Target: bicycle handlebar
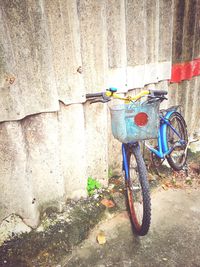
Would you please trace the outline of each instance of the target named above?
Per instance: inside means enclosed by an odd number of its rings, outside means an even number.
[[[98,97],[102,97],[103,96],[103,92],[99,93],[92,93],[86,94],[86,98],[91,98]]]
[[[151,94],[152,92],[154,95],[155,96],[163,96],[168,94],[168,92],[164,90],[149,90]]]
[[[111,100],[111,98],[115,98],[121,100],[127,101],[129,102],[138,100],[144,96],[148,96],[151,98],[159,98],[162,100],[166,99],[165,95],[167,95],[167,91],[163,90],[146,90],[142,91],[138,94],[134,96],[127,96],[123,97],[119,95],[115,90],[115,93],[111,87],[111,89],[107,89],[105,92],[93,93],[86,94],[86,99],[90,99],[92,104],[93,103],[100,102],[105,103]]]

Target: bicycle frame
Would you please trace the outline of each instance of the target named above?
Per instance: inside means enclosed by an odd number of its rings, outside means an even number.
[[[180,139],[179,142],[180,144],[184,144],[186,142],[183,140],[181,140],[181,137],[174,127],[173,127],[169,121],[169,118],[173,112],[177,111],[175,110],[170,110],[172,111],[168,111],[165,116],[160,115],[160,126],[158,134],[158,142],[157,140],[158,146],[158,150],[146,144],[145,145],[148,149],[158,157],[161,159],[163,159],[172,152],[174,148],[173,147],[169,149],[168,150],[167,139],[167,126],[169,126],[172,130],[179,138]]]
[[[130,147],[133,146],[139,145],[138,142],[133,142],[135,143],[130,143],[126,144],[122,143],[122,155],[123,163],[122,170],[125,171],[126,175],[125,176],[126,183],[127,182],[129,175],[129,168],[127,160],[126,150],[125,147],[126,145]]]
[[[125,175],[125,179],[127,183],[127,178],[129,175],[129,169],[126,155],[125,144],[122,144],[122,152],[123,164],[122,162],[123,166],[122,165],[123,172],[124,170],[127,175]]]

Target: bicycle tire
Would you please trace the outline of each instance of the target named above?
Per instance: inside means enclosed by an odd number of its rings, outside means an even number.
[[[175,147],[172,151],[167,157],[167,160],[169,164],[175,171],[179,171],[183,169],[183,168],[186,163],[187,157],[187,153],[186,149],[188,141],[187,128],[187,126],[184,119],[181,114],[177,112],[174,112],[170,115],[169,120],[172,126],[174,127],[181,137],[181,139],[185,141],[185,144]],[[169,125],[168,127],[167,125],[166,133],[168,150],[169,149],[177,143],[177,139],[178,139],[177,135],[173,132]]]
[[[145,163],[140,150],[139,143],[131,145],[131,149],[129,145],[125,146],[128,166],[128,173],[125,172],[126,178],[126,191],[128,208],[130,219],[132,226],[133,232],[138,235],[143,236],[147,234],[149,230],[151,219],[151,204],[149,184],[147,177],[147,172]],[[139,215],[137,208],[140,208],[142,211],[142,215]],[[136,167],[132,166],[132,161],[134,161]],[[138,189],[140,187],[141,192],[139,194]],[[133,176],[132,168],[134,169],[134,174]]]

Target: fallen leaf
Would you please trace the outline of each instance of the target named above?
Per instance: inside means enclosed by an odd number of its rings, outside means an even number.
[[[108,190],[112,190],[113,189],[115,185],[114,184],[110,184],[108,188]]]
[[[167,181],[165,184],[167,187],[172,188],[173,186],[174,185],[170,182],[172,181]]]
[[[156,181],[156,179],[155,175],[149,174],[148,176],[148,180],[151,182],[152,181]]]
[[[190,177],[186,177],[185,182],[186,184],[191,185],[192,185],[192,179]]]
[[[105,244],[106,243],[106,239],[105,235],[103,231],[100,231],[97,236],[97,242],[101,245]]]
[[[173,184],[175,185],[176,183],[176,179],[174,178],[173,177],[171,181],[172,183]]]
[[[182,189],[183,187],[182,183],[178,182],[175,182],[177,183],[173,186],[178,189]]]
[[[114,207],[115,205],[113,201],[112,200],[104,199],[102,201],[101,199],[101,204],[102,204],[107,207],[110,208]]]
[[[167,190],[169,188],[173,188],[173,186],[171,182],[170,181],[166,181],[162,184],[162,188],[165,190]]]
[[[115,185],[120,185],[124,182],[123,181],[119,179],[116,179],[112,181]]]
[[[162,188],[165,190],[168,190],[168,187],[164,184],[162,184]]]

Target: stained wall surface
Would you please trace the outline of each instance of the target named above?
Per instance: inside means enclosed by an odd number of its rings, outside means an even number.
[[[185,61],[200,57],[199,38],[199,22],[198,17],[199,1],[145,0],[103,0],[99,1],[85,0],[57,0],[53,1],[41,0],[0,0],[0,142],[0,221],[12,213],[20,215],[28,225],[34,227],[38,226],[40,212],[50,205],[54,205],[60,209],[67,198],[79,198],[86,195],[87,176],[91,176],[97,179],[106,187],[109,169],[120,172],[121,157],[119,153],[121,144],[112,137],[110,126],[110,116],[107,106],[101,104],[91,105],[85,101],[85,93],[102,91],[109,86],[118,87],[121,92],[134,94],[146,86],[170,91],[168,104],[179,103],[183,104],[184,113],[189,124],[189,131],[191,135],[195,132],[199,132],[199,126],[196,122],[200,119],[199,100],[199,76],[178,84],[170,84],[172,62]],[[192,120],[191,117],[191,101],[192,105]]]

